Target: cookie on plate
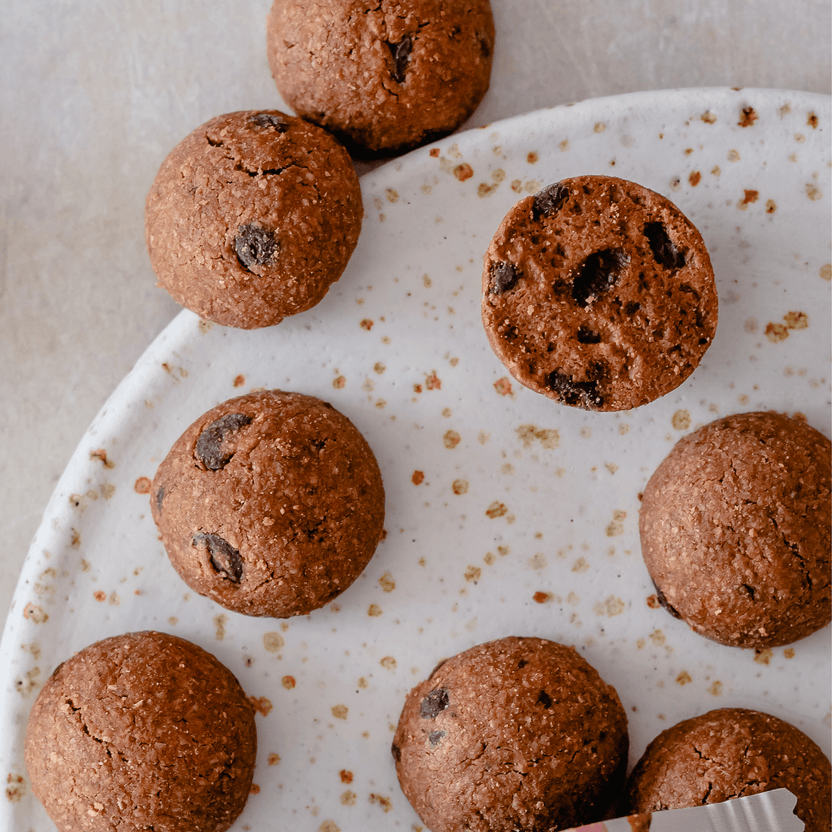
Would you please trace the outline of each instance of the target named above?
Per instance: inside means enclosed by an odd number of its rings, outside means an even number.
[[[320,302],[333,282],[339,279],[358,241],[364,211],[357,176],[347,151],[325,130],[274,110],[236,112],[216,117],[194,131],[176,146],[161,166],[146,200],[146,244],[158,282],[176,301],[205,319],[228,326],[249,329],[273,325]]]
[[[25,740],[25,760],[34,793],[61,832],[129,832],[152,829],[168,832],[220,832],[229,828],[242,811],[251,788],[256,754],[256,734],[253,706],[232,673],[211,654],[183,639],[149,630],[107,638],[85,648],[57,667],[39,694],[30,715]]]
[[[384,491],[380,472],[373,451],[352,423],[328,403],[304,394],[265,390],[228,400],[202,415],[179,437],[158,469],[152,485],[151,509],[172,564],[191,588],[227,608],[249,615],[281,618],[308,613],[326,604],[352,584],[371,558],[383,533]]]
[[[425,824],[434,832],[542,832],[600,820],[617,797],[624,782],[628,747],[627,717],[615,691],[573,648],[540,638],[508,637],[474,647],[442,663],[407,696],[391,748],[402,790]]]
[[[452,132],[473,113],[488,89],[494,44],[494,26],[489,0],[385,0],[381,3],[370,3],[365,0],[274,0],[267,22],[267,54],[279,94],[303,117],[331,130],[357,155],[397,154]]]
[[[590,410],[619,411],[644,405],[675,389],[695,370],[714,337],[717,324],[717,295],[709,255],[699,232],[672,202],[641,185],[609,176],[580,176],[558,182],[518,202],[503,219],[485,255],[482,282],[482,316],[486,334],[494,351],[518,382],[561,403]]]
[[[785,787],[797,797],[796,814],[806,825],[806,832],[830,832],[830,783],[832,776],[829,760],[812,740],[791,724],[762,712],[737,708],[723,708],[683,721],[664,731],[651,742],[628,779],[626,797],[628,811],[649,812],[711,804]]]
[[[715,420],[681,439],[652,475],[644,491],[639,522],[643,558],[663,606],[702,635],[727,645],[758,648],[787,645],[827,625],[832,617],[830,586],[830,450],[829,440],[805,422],[772,412],[747,412]]]

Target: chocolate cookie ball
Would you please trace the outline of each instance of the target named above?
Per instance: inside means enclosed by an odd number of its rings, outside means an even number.
[[[351,422],[326,402],[298,393],[266,391],[231,399],[205,413],[182,434],[159,467],[152,485],[151,510],[172,564],[191,588],[229,609],[249,615],[281,618],[308,613],[328,603],[352,584],[370,560],[383,533],[384,490],[378,465],[370,447]]]
[[[619,411],[644,405],[674,390],[693,372],[713,340],[717,324],[717,296],[710,259],[700,233],[668,199],[636,183],[606,176],[582,176],[563,180],[519,201],[505,216],[486,253],[482,281],[482,319],[491,348],[515,378],[525,386],[563,404],[597,411]]]
[[[488,89],[494,44],[494,27],[489,0],[385,0],[381,4],[358,0],[274,0],[267,24],[267,54],[279,93],[299,115],[335,133],[352,151],[362,155],[402,152],[452,132],[473,113]]]
[[[751,412],[732,415],[708,424],[681,439],[651,477],[644,491],[639,523],[643,558],[664,607],[700,634],[727,645],[758,648],[785,645],[809,635],[829,623],[832,613],[830,589],[830,441],[804,422],[771,412]]]
[[[146,244],[158,282],[175,300],[203,318],[224,325],[247,329],[269,326],[318,304],[343,272],[356,245],[361,228],[363,209],[357,176],[347,151],[327,132],[300,119],[272,110],[237,112],[216,117],[187,136],[164,160],[146,200]]]
[[[628,751],[627,718],[616,693],[574,649],[545,639],[509,637],[474,647],[446,661],[408,695],[396,731],[392,749],[402,790],[426,825],[434,832],[545,832],[600,820],[623,787]]]
[[[38,696],[30,716],[25,739],[25,759],[33,791],[61,832],[141,832],[152,828],[161,832],[224,832],[244,809],[251,788],[256,754],[256,733],[253,707],[234,676],[214,657],[189,641],[157,632],[139,632],[108,638],[87,647],[62,664],[53,673]]]
[[[650,812],[716,803],[780,788],[787,788],[797,797],[796,814],[806,825],[806,832],[830,832],[830,782],[832,775],[829,761],[818,746],[797,728],[773,716],[752,710],[726,707],[683,721],[663,732],[651,742],[628,779],[626,798],[629,812]]]

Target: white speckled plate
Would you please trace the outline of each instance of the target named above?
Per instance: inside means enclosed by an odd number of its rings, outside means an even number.
[[[31,701],[55,665],[88,643],[113,634],[152,627],[191,639],[217,655],[261,703],[256,790],[234,829],[263,830],[283,821],[300,831],[411,829],[418,821],[398,788],[389,748],[404,695],[441,660],[476,643],[510,634],[537,635],[573,644],[618,690],[630,717],[633,763],[651,738],[674,722],[719,706],[747,706],[771,712],[797,725],[830,752],[830,630],[826,629],[790,647],[757,654],[708,643],[648,601],[653,591],[640,557],[637,529],[638,494],[658,463],[682,434],[719,416],[752,408],[799,412],[828,435],[830,419],[830,99],[805,93],[719,89],[636,94],[551,109],[455,136],[390,163],[362,178],[367,220],[347,273],[318,308],[265,331],[245,332],[207,325],[183,311],[155,341],[91,425],[56,490],[25,564],[1,645],[0,775],[7,783],[0,828],[43,831],[53,828],[31,792],[22,759],[22,741]],[[631,178],[670,197],[699,227],[712,254],[720,298],[719,331],[703,363],[681,388],[650,406],[618,414],[587,413],[559,406],[511,381],[487,345],[478,314],[482,255],[503,214],[519,197],[560,178],[593,172]],[[386,538],[360,580],[326,609],[286,622],[232,614],[189,592],[168,563],[148,509],[149,479],[174,440],[199,414],[223,400],[261,386],[296,390],[328,399],[356,423],[378,455],[387,491]]]

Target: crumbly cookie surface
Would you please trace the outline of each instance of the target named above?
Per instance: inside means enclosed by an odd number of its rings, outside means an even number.
[[[396,731],[392,749],[402,790],[427,826],[434,832],[506,832],[512,831],[535,832],[573,826],[601,819],[623,785],[628,749],[627,718],[616,693],[574,649],[544,639],[511,637],[476,646],[442,663],[408,695]]]
[[[582,176],[560,181],[517,203],[504,218],[485,255],[482,283],[482,319],[492,349],[516,379],[529,388],[562,403],[591,410],[618,411],[646,404],[676,388],[695,370],[712,341],[717,327],[717,295],[709,255],[699,232],[672,202],[640,185],[613,177]]]
[[[298,114],[330,130],[358,154],[397,153],[434,140],[456,129],[474,110],[488,90],[494,44],[494,26],[489,0],[278,0],[274,0],[267,22],[267,54],[279,92]]]
[[[61,832],[126,832],[153,829],[159,832],[223,832],[243,810],[251,787],[256,755],[256,733],[253,707],[234,676],[214,657],[189,641],[157,632],[138,632],[105,639],[82,650],[55,670],[36,700],[28,724],[25,745],[26,763],[33,791]]]
[[[146,201],[146,244],[158,282],[178,302],[209,321],[246,329],[268,326],[317,305],[342,274],[359,238],[363,213],[359,183],[349,154],[333,137],[316,126],[274,110],[236,112],[214,118],[186,137],[169,155],[160,168]]]
[[[706,425],[679,441],[647,482],[640,511],[640,530],[643,558],[664,606],[702,635],[728,645],[760,648],[789,644],[827,625],[832,617],[830,586],[830,440],[805,423],[774,412],[737,413]]]
[[[266,391],[231,399],[204,414],[185,431],[159,467],[151,490],[151,509],[172,564],[192,589],[228,608],[245,614],[282,618],[307,613],[326,604],[352,584],[370,560],[383,533],[384,493],[380,472],[373,452],[353,423],[327,403],[299,393]]]
[[[688,807],[721,802],[779,788],[787,788],[798,797],[795,813],[806,825],[806,832],[828,832],[830,828],[830,785],[832,774],[829,761],[818,746],[797,728],[779,718],[757,711],[725,707],[679,723],[663,732],[651,742],[628,779],[626,799],[629,811],[644,812]]]

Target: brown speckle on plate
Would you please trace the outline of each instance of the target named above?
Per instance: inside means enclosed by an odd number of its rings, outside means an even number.
[[[477,584],[482,575],[482,571],[480,567],[469,565],[466,570],[464,574],[465,580],[472,583]]]
[[[680,409],[673,414],[672,421],[672,426],[678,430],[686,430],[690,428],[691,424],[691,418],[689,412],[684,409]]]
[[[281,683],[284,688],[288,690],[294,689],[296,686],[296,679],[290,675],[286,675],[282,677]]]
[[[419,470],[414,470],[414,471],[411,477],[411,480],[413,484],[418,486],[424,481],[425,477],[424,472]]]
[[[766,326],[764,331],[767,338],[771,341],[775,343],[783,341],[789,336],[788,328],[784,324],[769,322]]]
[[[371,604],[368,608],[368,616],[373,617],[377,617],[382,615],[382,610],[379,606],[375,604]]]
[[[273,708],[273,703],[266,697],[257,697],[249,696],[249,700],[257,713],[266,718]]]
[[[264,647],[268,652],[277,653],[284,647],[284,639],[278,632],[268,632],[263,635],[262,639]]]
[[[505,504],[499,501],[493,501],[485,512],[485,513],[489,518],[493,519],[501,517],[507,514],[508,510]]]
[[[370,331],[374,325],[374,321],[366,318],[361,320],[360,324],[361,328],[366,329],[364,330]]]
[[[355,805],[356,801],[356,794],[350,790],[347,790],[341,795],[340,800],[343,805],[347,806],[351,806]]]
[[[341,704],[337,704],[331,708],[332,715],[337,719],[346,720],[348,716],[348,706]]]
[[[453,168],[453,174],[459,181],[463,182],[473,177],[474,171],[468,163],[462,163]]]
[[[751,127],[759,118],[757,112],[750,106],[742,109],[738,123],[739,127]]]
[[[390,798],[374,793],[369,794],[369,800],[371,804],[378,804],[385,812],[389,812],[392,808],[392,803]]]
[[[149,494],[151,489],[151,480],[147,477],[143,476],[135,480],[134,487],[134,491],[139,494]]]
[[[675,680],[679,685],[683,686],[692,682],[692,678],[687,671],[681,671],[678,675]]]
[[[623,520],[626,519],[627,513],[621,510],[614,510],[612,522],[606,527],[606,535],[609,537],[618,536],[624,533]]]
[[[708,693],[714,696],[719,696],[722,694],[723,684],[719,681],[714,681],[708,689]]]
[[[105,468],[110,469],[115,468],[115,463],[110,460],[105,449],[97,449],[90,452],[90,459],[92,460],[97,459],[102,462]]]
[[[819,201],[822,197],[822,193],[816,186],[811,183],[807,183],[805,187],[806,193],[809,199],[813,201]]]
[[[469,486],[468,482],[466,480],[458,479],[453,482],[452,487],[453,494],[460,495],[467,493]]]
[[[386,571],[379,579],[379,582],[384,592],[388,593],[393,591],[396,586],[395,582],[390,572]]]
[[[395,670],[397,663],[393,656],[385,656],[379,662],[382,667],[390,671]],[[347,782],[352,782],[350,781],[344,781]]]
[[[497,380],[493,385],[496,391],[499,395],[506,396],[512,394],[512,387],[511,383],[507,377],[504,377]]]
[[[717,119],[716,114],[710,111],[707,111],[700,116],[701,120],[707,124],[712,124],[716,123]]]
[[[449,449],[453,449],[457,447],[461,440],[460,434],[454,430],[448,430],[443,437],[444,446]]]
[[[701,171],[692,171],[689,176],[688,180],[691,186],[696,187],[700,183],[701,179]]]
[[[774,653],[771,648],[757,648],[755,651],[754,661],[764,665],[769,665]]]
[[[279,764],[281,759],[279,754],[273,752],[268,755],[267,762],[269,766],[273,766]]]
[[[534,164],[539,161],[539,157],[538,152],[532,151],[527,154],[527,162],[530,164]]]

